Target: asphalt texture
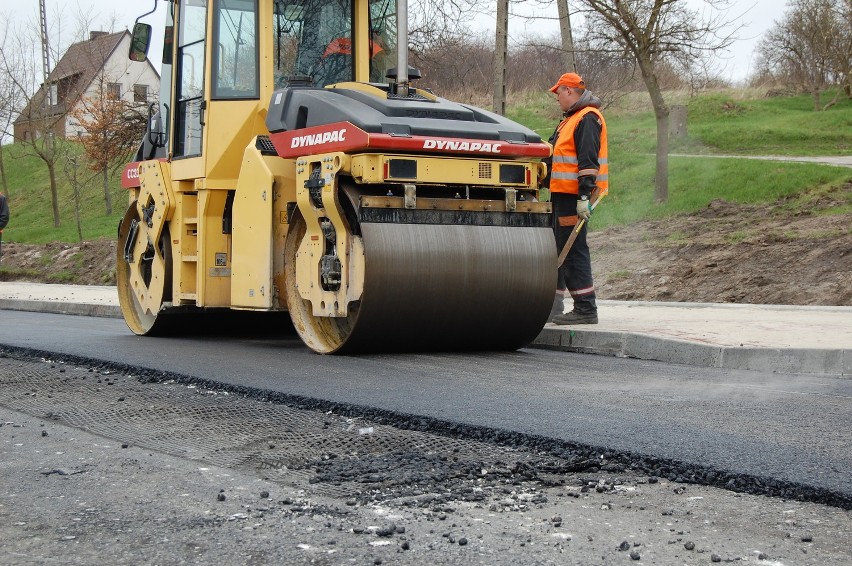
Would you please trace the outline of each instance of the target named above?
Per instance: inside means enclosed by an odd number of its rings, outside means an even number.
[[[550,454],[523,443],[509,445],[403,428],[357,416],[294,407],[168,378],[159,381],[99,366],[0,355],[0,564],[237,564],[369,564],[608,565],[623,562],[665,565],[753,562],[770,565],[843,566],[851,562],[852,516],[840,508],[684,483],[624,468],[606,452],[588,458],[576,453]]]
[[[758,324],[743,324],[756,311],[707,305],[658,305],[651,323],[642,304],[606,305],[621,318],[590,330],[546,328],[539,340],[546,349],[468,354],[401,354],[342,358],[314,355],[302,345],[284,316],[260,326],[254,317],[203,319],[189,335],[155,338],[133,336],[117,316],[110,294],[94,289],[102,304],[80,289],[42,288],[40,300],[9,298],[9,286],[0,285],[0,564],[89,564],[109,555],[109,563],[334,564],[614,564],[622,561],[667,565],[755,561],[760,564],[852,565],[852,476],[849,472],[852,383],[848,378],[846,330],[852,323],[834,309],[763,309]],[[826,333],[816,346],[783,331],[791,316]],[[751,371],[724,369],[745,359]],[[685,364],[651,361],[660,353]],[[731,334],[737,325],[764,332]]]
[[[190,337],[151,338],[131,335],[121,320],[6,311],[0,334],[0,345],[88,360],[102,360],[135,373],[146,367],[150,375],[168,376],[287,402],[301,403],[319,410],[343,410],[389,420],[403,427],[424,419],[434,428],[471,436],[532,438],[556,450],[612,451],[654,473],[685,477],[723,487],[732,481],[762,487],[763,493],[792,495],[801,485],[810,500],[852,507],[852,454],[849,450],[849,424],[852,420],[852,381],[844,378],[705,368],[621,358],[529,349],[513,352],[466,354],[405,354],[346,357],[319,356],[309,351],[285,325],[276,337],[265,333],[200,334]]]

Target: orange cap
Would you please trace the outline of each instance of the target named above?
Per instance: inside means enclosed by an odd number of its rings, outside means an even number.
[[[560,86],[564,86],[572,88],[581,88],[585,89],[585,83],[581,76],[575,73],[564,73],[559,79],[555,85],[549,90],[554,93],[555,93]]]
[[[344,54],[348,55],[352,53],[351,43],[351,39],[347,38],[334,38],[327,46],[322,56],[324,58],[334,54]]]

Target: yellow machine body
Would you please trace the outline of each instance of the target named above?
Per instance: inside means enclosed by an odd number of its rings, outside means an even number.
[[[542,328],[553,296],[555,247],[549,227],[551,205],[539,201],[537,187],[546,170],[541,161],[551,148],[523,127],[505,139],[498,137],[513,123],[484,111],[456,105],[409,84],[407,75],[393,74],[395,42],[400,35],[394,3],[387,0],[180,0],[170,3],[160,105],[136,159],[124,172],[130,205],[119,228],[117,280],[123,315],[133,333],[150,335],[167,331],[177,316],[214,310],[289,311],[297,332],[309,347],[320,353],[395,350],[520,348]],[[343,56],[343,70],[331,70],[331,59]],[[474,117],[468,125],[447,113]],[[390,58],[379,64],[375,47]],[[371,82],[388,74],[388,83]]]

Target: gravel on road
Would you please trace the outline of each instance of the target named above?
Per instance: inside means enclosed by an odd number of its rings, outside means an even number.
[[[110,564],[491,564],[702,564],[744,562],[772,565],[847,565],[852,563],[852,516],[847,509],[741,493],[632,472],[607,470],[604,462],[555,457],[521,445],[507,446],[401,428],[331,411],[307,410],[171,380],[141,380],[129,374],[78,364],[0,357],[0,564],[90,564],[107,559]]]

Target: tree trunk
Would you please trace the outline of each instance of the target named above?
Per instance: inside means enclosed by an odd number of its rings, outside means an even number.
[[[108,216],[112,214],[112,210],[111,195],[110,191],[109,182],[108,169],[106,165],[105,165],[102,172],[103,188],[106,207],[106,213]]]
[[[56,228],[60,227],[61,223],[60,219],[58,191],[55,170],[55,164],[51,161],[46,161],[48,169],[53,212],[54,226]]]
[[[657,136],[655,187],[655,202],[660,203],[665,203],[668,199],[668,177],[669,115],[668,108],[664,108],[664,112],[658,112],[655,107],[656,118]]]
[[[79,185],[77,178],[77,170],[75,165],[73,172],[73,186],[75,209],[75,217],[79,242],[83,241],[81,211],[81,188]]]
[[[838,101],[841,94],[841,90],[836,88],[834,96],[828,103],[821,107],[822,111],[825,111],[837,104]]]
[[[669,110],[654,72],[650,57],[645,54],[636,54],[637,61],[653,105],[656,119],[657,135],[655,182],[655,203],[665,203],[668,199],[668,158],[669,136]]]
[[[820,91],[818,88],[814,88],[812,92],[814,103],[814,110],[816,111],[820,111],[821,107],[820,96]]]
[[[565,72],[577,72],[574,50],[572,30],[570,20],[570,14],[567,0],[557,0],[557,4],[560,24],[561,37],[565,68]]]
[[[492,108],[494,112],[501,115],[505,115],[506,103],[506,83],[507,59],[508,15],[508,0],[497,0],[496,32],[495,55],[493,73],[493,82],[494,86]]]
[[[8,184],[5,169],[5,165],[3,159],[3,148],[0,144],[0,183],[2,183],[2,191],[7,197],[11,196],[8,189]]]

